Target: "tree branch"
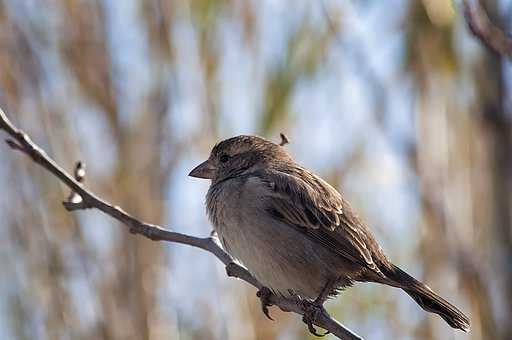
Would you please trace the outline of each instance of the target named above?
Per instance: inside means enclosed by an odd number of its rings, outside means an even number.
[[[487,48],[494,52],[508,57],[512,59],[512,37],[508,36],[505,32],[492,23],[487,14],[482,8],[479,1],[476,0],[474,5],[470,5],[470,0],[463,0],[463,9],[465,18],[469,28],[473,35],[479,39]]]
[[[12,139],[6,139],[7,144],[14,150],[20,151],[28,156],[35,162],[47,170],[72,190],[72,198],[62,203],[68,211],[87,209],[97,209],[128,226],[131,233],[139,234],[154,241],[165,241],[183,244],[202,249],[211,253],[219,259],[226,267],[227,276],[239,278],[259,289],[263,286],[244,268],[234,262],[231,256],[220,247],[217,239],[213,236],[202,238],[174,232],[159,226],[140,221],[120,208],[102,199],[83,187],[80,182],[85,172],[83,164],[77,164],[74,177],[69,174],[47,155],[45,151],[32,141],[28,135],[14,126],[0,108],[0,130],[4,130]],[[325,329],[340,339],[355,340],[363,339],[329,316],[325,309],[317,317],[314,324]],[[304,307],[295,299],[272,295],[269,301],[284,311],[291,312],[304,316],[305,312]],[[81,199],[76,199],[77,194]]]

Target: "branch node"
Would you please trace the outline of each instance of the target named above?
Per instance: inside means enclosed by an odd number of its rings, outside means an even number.
[[[139,227],[141,233],[145,236],[153,241],[158,241],[162,239],[158,233],[159,227],[155,225],[142,224],[137,227],[138,229]]]
[[[86,172],[86,165],[84,162],[80,161],[78,161],[75,166],[74,176],[77,181],[81,183],[82,182],[83,182]]]
[[[93,206],[83,201],[79,195],[75,195],[81,200],[79,201],[63,201],[62,203],[64,207],[67,211],[72,211],[89,209],[94,208]]]
[[[11,139],[5,139],[6,144],[12,149],[14,150],[25,151],[25,149],[19,144],[13,140]]]
[[[69,211],[81,209],[86,209],[92,207],[85,203],[80,195],[73,191],[71,191],[68,197],[67,202],[63,202],[65,208]],[[84,179],[85,175],[85,163],[81,161],[78,161],[75,166],[74,177],[77,182],[82,183]]]
[[[226,273],[228,277],[237,277],[237,273],[239,268],[239,265],[234,262],[231,262],[227,264],[225,268],[226,269]]]

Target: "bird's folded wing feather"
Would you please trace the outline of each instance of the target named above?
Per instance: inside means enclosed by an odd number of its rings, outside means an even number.
[[[375,263],[373,258],[375,251],[380,254],[380,248],[368,229],[352,211],[348,203],[344,201],[339,193],[327,183],[307,170],[298,167],[294,172],[285,172],[274,170],[268,170],[253,174],[253,180],[263,182],[267,188],[259,193],[265,207],[266,212],[314,240],[323,246],[344,257],[348,260],[361,265],[375,272],[380,274],[380,270]]]

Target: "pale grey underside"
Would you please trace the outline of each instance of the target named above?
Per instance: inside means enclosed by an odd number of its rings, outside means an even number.
[[[305,298],[312,299],[316,298],[329,280],[337,280],[340,287],[351,284],[351,277],[357,275],[355,266],[330,250],[322,246],[296,229],[276,219],[265,210],[266,205],[265,198],[270,195],[266,185],[262,185],[257,177],[230,179],[211,189],[208,194],[208,213],[221,242],[226,250],[239,261],[265,286],[282,295],[295,294]]]

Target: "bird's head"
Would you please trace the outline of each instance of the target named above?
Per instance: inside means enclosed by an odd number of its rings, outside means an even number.
[[[290,157],[283,147],[258,136],[240,135],[222,141],[214,146],[208,159],[193,169],[189,174],[189,176],[200,178],[210,179],[215,183],[231,177],[235,177],[245,172],[250,172],[261,168],[278,166],[283,163],[292,161]]]

